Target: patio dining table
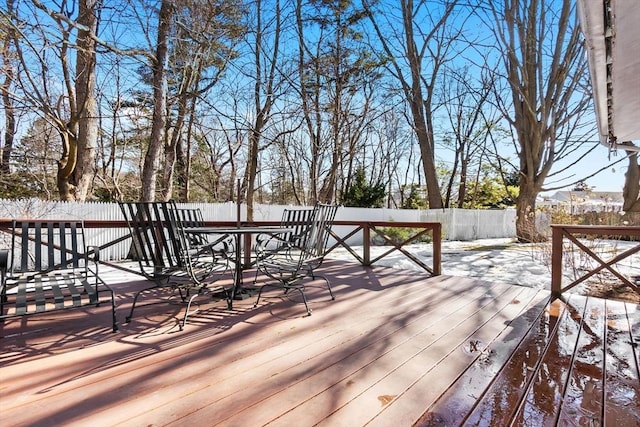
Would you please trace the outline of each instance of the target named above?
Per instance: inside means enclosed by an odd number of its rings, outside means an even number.
[[[205,226],[201,227],[184,227],[185,233],[192,234],[229,235],[234,237],[235,241],[235,249],[233,258],[230,258],[234,265],[234,281],[231,300],[241,300],[247,298],[252,295],[251,290],[243,287],[243,272],[246,266],[242,259],[243,252],[242,236],[257,234],[263,234],[276,235],[294,232],[293,228],[278,226],[247,226],[225,227],[214,227]]]

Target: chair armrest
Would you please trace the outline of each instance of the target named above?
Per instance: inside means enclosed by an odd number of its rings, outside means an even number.
[[[86,273],[90,272],[98,276],[98,269],[100,258],[100,246],[87,246],[85,252],[85,263]],[[90,268],[90,262],[95,268]]]
[[[281,242],[283,243],[289,241],[287,240],[289,239],[280,237],[280,235],[271,233],[260,233],[256,235],[256,243],[263,244],[267,242],[274,241]]]
[[[87,246],[86,251],[87,259],[96,263],[100,261],[100,247],[98,246]]]
[[[231,253],[235,252],[235,245],[232,237],[228,235],[222,235],[222,236],[213,241],[207,241],[197,245],[190,245],[189,252],[196,256],[204,254],[209,255],[219,256],[225,259],[229,258]]]
[[[258,260],[264,259],[278,255],[282,255],[289,256],[293,250],[299,247],[304,235],[293,235],[289,233],[276,234],[270,233],[263,233],[256,236],[255,252]]]

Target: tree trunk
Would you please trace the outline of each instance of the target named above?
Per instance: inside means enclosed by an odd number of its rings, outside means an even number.
[[[446,41],[440,30],[449,24],[449,18],[456,6],[457,1],[447,2],[443,14],[434,20],[433,27],[424,28],[418,23],[416,10],[422,10],[428,14],[428,5],[422,1],[415,7],[413,0],[403,0],[398,2],[402,19],[402,29],[398,30],[397,41],[404,49],[404,58],[398,57],[395,51],[390,48],[387,39],[391,35],[381,29],[373,13],[368,14],[377,35],[381,41],[392,71],[401,84],[405,99],[411,111],[411,122],[419,146],[428,194],[429,209],[442,209],[443,201],[435,161],[435,150],[432,121],[433,109],[433,94],[437,87],[436,82],[441,66],[446,60]],[[405,59],[408,64],[408,75],[405,67],[402,63]],[[364,2],[368,10],[373,2]],[[425,62],[431,62],[430,68],[425,67]],[[436,47],[423,48],[433,43]],[[424,55],[431,55],[427,60]],[[417,45],[422,44],[422,49]]]
[[[179,170],[180,175],[179,180],[182,184],[179,189],[181,197],[180,200],[188,203],[190,199],[191,175],[191,156],[193,132],[193,127],[196,120],[196,97],[191,97],[191,106],[189,110],[189,116],[186,133],[186,146],[184,152],[184,156],[182,159],[182,164]]]
[[[267,28],[263,23],[263,6],[261,0],[255,3],[256,9],[256,28],[254,52],[254,67],[255,71],[254,92],[254,105],[256,115],[253,126],[249,134],[248,156],[245,177],[247,189],[246,197],[247,211],[247,220],[252,221],[254,217],[254,200],[258,170],[258,158],[262,133],[270,119],[270,113],[274,98],[274,82],[278,63],[281,19],[280,2],[276,1],[274,5],[275,9],[275,23],[273,44],[269,46],[263,36]],[[263,73],[263,61],[268,64],[267,73]],[[271,52],[270,56],[263,58],[263,52]]]
[[[263,125],[260,114],[256,120],[255,127],[250,133],[249,140],[248,161],[245,176],[245,180],[247,184],[246,196],[247,214],[247,221],[253,221],[254,211],[254,199],[255,185],[257,174],[257,164],[260,135]]]
[[[0,163],[0,174],[10,174],[10,159],[13,149],[14,139],[16,132],[16,124],[15,111],[13,103],[13,99],[10,95],[11,88],[14,78],[14,70],[11,59],[11,45],[13,41],[13,36],[4,37],[2,49],[3,67],[5,77],[0,90],[2,93],[2,98],[4,110],[5,127],[4,134],[4,144],[2,150],[2,157]],[[9,12],[13,9],[9,1],[8,6]],[[12,30],[8,27],[7,32]]]
[[[62,142],[62,154],[60,160],[58,160],[57,179],[57,186],[61,201],[75,201],[74,193],[76,189],[70,181],[72,174],[75,169],[77,162],[77,142],[75,138],[75,133],[72,129],[66,132],[59,130]]]
[[[632,151],[627,151],[628,159],[628,166],[627,171],[625,174],[625,181],[623,191],[623,211],[628,212],[640,212],[640,202],[639,198],[640,194],[640,166],[638,163],[638,152]]]
[[[96,47],[95,36],[97,25],[97,13],[96,8],[97,0],[81,0],[79,6],[78,22],[79,26],[77,41],[78,46],[76,64],[76,97],[78,110],[77,163],[73,174],[72,181],[76,188],[74,196],[77,201],[85,201],[91,185],[94,173],[95,152],[97,143],[98,131],[97,106],[95,96],[96,77],[95,73],[96,63]]]
[[[172,0],[163,0],[160,9],[156,54],[153,63],[153,91],[154,107],[151,133],[148,150],[145,156],[142,175],[141,201],[155,201],[155,196],[158,170],[163,147],[163,143],[166,121],[167,89],[167,77],[168,39],[170,30],[173,5]]]
[[[418,135],[418,140],[420,147],[422,157],[422,161],[425,175],[425,182],[427,189],[427,197],[429,204],[429,209],[441,209],[443,206],[441,191],[439,183],[435,159],[435,149],[433,139],[433,132],[429,131],[424,135]]]
[[[459,185],[458,191],[458,195],[457,208],[463,208],[464,206],[465,199],[467,195],[467,184],[468,164],[468,160],[464,159],[461,163]]]
[[[168,201],[173,198],[173,184],[175,172],[175,167],[177,158],[178,144],[181,142],[178,136],[179,130],[173,127],[173,131],[170,137],[168,137],[169,142],[164,145],[164,163],[160,186],[161,200],[164,201]]]
[[[164,169],[161,186],[162,200],[167,201],[173,197],[173,192],[175,171],[176,163],[182,149],[182,136],[184,124],[187,112],[188,96],[185,92],[178,95],[178,111],[175,123],[172,128],[172,131],[164,150],[165,154]]]
[[[535,204],[537,196],[540,190],[533,184],[525,180],[521,179],[520,186],[520,191],[516,205],[516,231],[518,240],[523,243],[538,242],[546,241],[546,237],[537,232],[535,214],[536,204]]]

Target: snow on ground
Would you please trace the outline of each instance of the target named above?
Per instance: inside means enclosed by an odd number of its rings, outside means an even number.
[[[444,242],[442,250],[442,268],[443,274],[478,278],[490,281],[528,286],[536,288],[549,288],[551,281],[551,268],[550,261],[547,266],[543,260],[547,256],[539,249],[539,245],[519,244],[515,243],[513,239],[504,239],[498,240],[492,239],[469,242]]]
[[[471,241],[442,241],[442,274],[446,275],[477,278],[489,281],[550,289],[551,283],[551,253],[550,242],[543,244],[527,244],[517,243],[514,239],[486,239]],[[597,262],[576,249],[576,256],[571,256],[571,247],[565,241],[564,265],[563,272],[567,277],[566,281],[570,283],[573,269],[584,272],[598,266]],[[637,242],[601,241],[586,244],[605,261],[629,248],[637,245]],[[397,268],[420,270],[422,269],[397,250],[373,264]],[[640,276],[640,256],[635,255],[617,264],[617,270],[629,277]],[[432,244],[415,244],[405,246],[406,250],[420,258],[428,265],[432,265]],[[327,257],[350,260],[354,259],[345,249],[341,248],[331,252]],[[389,247],[372,246],[371,259],[391,248]],[[577,286],[574,292],[583,292],[584,288]],[[356,252],[362,254],[362,247],[357,247]]]

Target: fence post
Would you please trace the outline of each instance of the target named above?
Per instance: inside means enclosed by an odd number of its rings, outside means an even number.
[[[437,223],[432,230],[433,259],[433,275],[442,275],[442,255],[441,251],[442,239],[442,227],[441,223]]]
[[[562,294],[562,268],[563,246],[563,229],[561,225],[551,225],[552,231],[551,278],[551,287],[552,295],[558,297]]]
[[[365,266],[371,266],[370,255],[370,248],[371,244],[370,233],[371,223],[366,223],[363,227],[363,260]]]

